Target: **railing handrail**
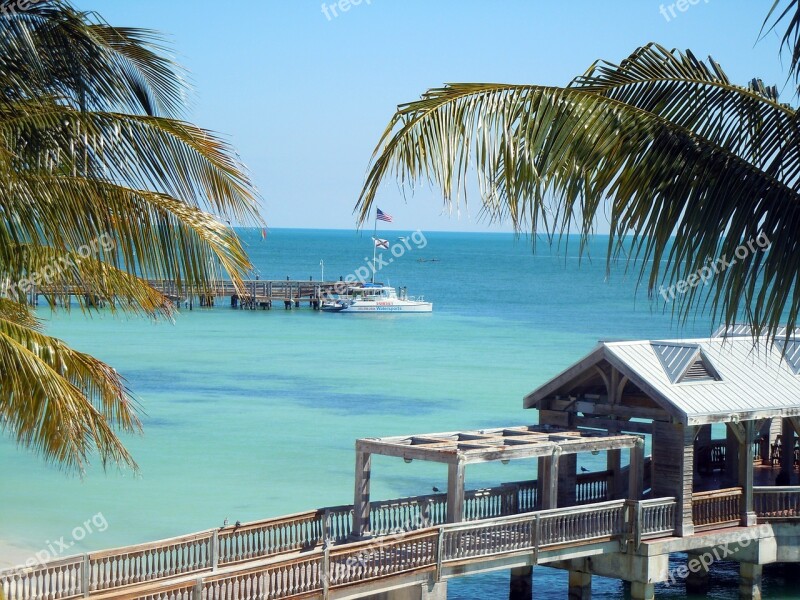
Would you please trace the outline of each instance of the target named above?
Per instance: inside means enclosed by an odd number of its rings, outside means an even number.
[[[647,507],[663,505],[667,505],[675,503],[675,499],[670,497],[661,497],[663,498],[646,499],[638,501],[643,507]],[[630,502],[636,502],[635,500]]]
[[[693,492],[692,497],[693,500],[702,500],[707,498],[714,499],[741,495],[743,491],[741,487],[734,487],[717,490],[710,490],[702,492]]]
[[[106,558],[110,556],[135,554],[136,553],[161,548],[166,548],[177,544],[202,540],[213,538],[214,529],[204,531],[150,542],[133,545],[90,552],[86,554],[90,560]],[[49,562],[42,565],[45,566],[51,564]],[[80,558],[84,555],[75,555]]]
[[[755,493],[764,494],[770,494],[793,493],[800,493],[800,486],[754,486],[753,489],[754,495]]]
[[[229,525],[216,529],[219,535],[228,535],[260,528],[269,525],[278,525],[321,516],[327,509],[317,509],[274,518],[253,521],[242,524],[237,527],[234,525]],[[212,528],[211,532],[216,531]]]
[[[444,531],[455,531],[475,528],[477,524],[485,521],[500,524],[505,524],[521,522],[526,522],[537,518],[541,520],[547,517],[556,516],[560,516],[564,514],[576,515],[589,512],[593,512],[599,509],[611,508],[615,508],[626,505],[627,500],[621,499],[583,505],[542,510],[516,515],[510,515],[475,521],[444,524],[440,526]]]
[[[370,548],[387,545],[399,540],[408,541],[412,541],[428,537],[432,534],[438,533],[443,529],[444,525],[440,525],[393,535],[378,536],[348,543],[343,544],[330,548],[330,556],[336,556],[342,554],[347,554],[355,550],[362,548]],[[477,522],[473,521],[473,526]]]

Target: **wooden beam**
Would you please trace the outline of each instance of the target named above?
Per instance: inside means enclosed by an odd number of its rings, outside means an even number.
[[[652,423],[635,422],[622,419],[608,419],[600,417],[594,417],[576,416],[574,419],[574,425],[580,428],[591,428],[622,433],[651,434],[653,429]]]
[[[362,537],[366,535],[369,529],[370,501],[371,457],[368,452],[357,450],[356,455],[355,478],[354,507],[352,535],[356,537]]]
[[[466,465],[464,461],[458,461],[457,463],[448,465],[448,485],[447,508],[447,523],[455,523],[463,521],[464,500],[465,470]]]
[[[372,454],[396,457],[413,460],[417,459],[426,461],[444,463],[454,463],[458,461],[457,451],[454,449],[449,452],[434,448],[421,445],[413,445],[409,444],[402,446],[385,443],[375,440],[368,440],[362,439],[357,441],[357,447]]]
[[[658,420],[666,422],[670,421],[670,414],[660,408],[631,407],[623,405],[613,405],[606,402],[595,402],[579,398],[575,401],[552,400],[550,404],[550,410],[573,412],[579,412],[585,415],[614,416],[626,418],[636,418]]]

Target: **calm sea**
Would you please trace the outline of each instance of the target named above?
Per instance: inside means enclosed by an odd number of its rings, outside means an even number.
[[[410,232],[381,233],[394,244],[403,235],[411,247],[380,272],[377,279],[425,296],[435,304],[431,315],[344,315],[316,313],[310,310],[234,311],[225,306],[181,312],[175,324],[97,314],[86,318],[78,312],[53,315],[41,308],[48,332],[111,363],[126,377],[142,405],[145,434],[125,441],[141,466],[141,475],[91,468],[83,479],[67,475],[18,450],[8,437],[0,439],[0,567],[19,560],[61,538],[75,541],[68,554],[162,538],[221,525],[224,519],[247,521],[352,501],[354,442],[355,438],[533,423],[537,416],[522,409],[522,396],[591,350],[598,339],[678,337],[709,334],[710,321],[701,317],[680,328],[665,309],[637,291],[635,270],[627,275],[623,264],[606,273],[606,237],[594,238],[588,256],[579,261],[576,243],[553,251],[542,241],[533,253],[530,240],[502,234],[424,233],[427,246],[420,248]],[[323,260],[326,279],[338,279],[365,265],[373,252],[369,232],[275,229],[264,242],[259,230],[241,232],[261,279],[320,279]],[[377,458],[373,472],[373,498],[388,498],[428,493],[433,486],[445,487],[446,469]],[[506,599],[508,574],[503,572],[450,582],[450,598]],[[533,463],[471,467],[467,472],[468,488],[534,477]],[[539,566],[533,575],[536,598],[561,600],[568,594],[565,573]],[[738,598],[736,564],[715,564],[713,598]],[[766,571],[766,598],[797,598],[781,567]],[[626,590],[618,581],[595,578],[595,598],[623,598]],[[74,529],[98,514],[97,522],[108,524],[73,540]],[[658,597],[686,597],[681,584],[657,591]]]

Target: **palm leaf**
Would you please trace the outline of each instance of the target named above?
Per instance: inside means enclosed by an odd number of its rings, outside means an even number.
[[[60,341],[13,322],[0,318],[0,367],[3,375],[0,381],[0,429],[12,432],[20,446],[34,450],[48,460],[72,469],[82,470],[96,449],[103,463],[112,462],[136,467],[135,463],[116,435],[116,430],[132,433],[141,429],[133,401],[117,371],[88,355],[74,351]]]
[[[245,169],[231,148],[214,134],[177,119],[187,102],[183,70],[168,57],[161,37],[152,31],[111,27],[96,14],[76,11],[67,0],[43,0],[25,10],[0,12],[0,230],[0,427],[24,446],[61,465],[81,471],[96,453],[102,461],[136,466],[116,434],[140,429],[134,407],[121,377],[112,368],[38,331],[42,328],[25,304],[24,283],[30,278],[51,294],[47,298],[56,309],[56,289],[74,288],[83,309],[90,309],[95,295],[109,300],[111,308],[169,317],[173,309],[163,296],[147,284],[147,277],[175,279],[183,290],[203,290],[225,271],[237,286],[250,263],[229,223],[260,224],[257,194]]]
[[[410,189],[424,180],[436,184],[450,210],[466,201],[471,173],[475,173],[484,212],[491,220],[509,220],[517,231],[564,233],[577,222],[584,243],[602,209],[609,205],[611,228],[609,261],[628,244],[652,295],[661,283],[685,279],[705,266],[707,257],[732,256],[739,246],[763,232],[772,243],[771,252],[752,252],[715,276],[710,286],[691,287],[672,307],[682,318],[708,302],[714,319],[734,320],[743,306],[757,331],[773,333],[784,323],[786,308],[791,326],[800,305],[790,290],[800,270],[793,233],[800,225],[798,183],[800,138],[795,110],[778,103],[773,92],[758,85],[734,86],[718,64],[651,44],[638,50],[619,65],[599,62],[566,87],[483,84],[454,84],[428,91],[419,101],[401,105],[381,138],[356,209],[363,223],[385,178],[394,178]]]
[[[2,33],[0,37],[0,79],[7,98],[33,98],[44,95],[57,95],[83,110],[107,110],[111,107],[134,113],[143,112],[148,115],[178,116],[183,110],[186,102],[186,85],[182,68],[164,55],[167,50],[161,37],[155,32],[139,29],[110,27],[98,14],[75,11],[68,3],[58,0],[43,0],[24,10],[9,10],[0,14]]]
[[[786,30],[781,40],[781,47],[790,55],[790,76],[794,79],[796,86],[800,86],[800,0],[786,0],[786,6],[781,10],[782,0],[775,0],[769,12],[762,25],[761,32],[763,34],[771,32],[782,22],[786,19]]]

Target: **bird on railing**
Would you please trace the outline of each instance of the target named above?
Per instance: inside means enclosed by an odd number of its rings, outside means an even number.
[[[438,487],[434,486],[433,485],[432,490],[435,493],[439,493],[440,491]]]
[[[241,527],[241,521],[239,520],[238,519],[235,523],[234,527],[234,531],[240,527]]]
[[[229,522],[228,518],[226,517],[223,522],[222,528],[221,526],[220,529],[223,529],[228,526]]]
[[[590,472],[588,471],[590,470],[585,467],[581,466],[580,468],[582,472]]]

